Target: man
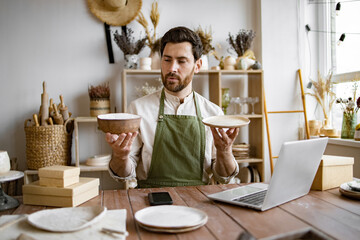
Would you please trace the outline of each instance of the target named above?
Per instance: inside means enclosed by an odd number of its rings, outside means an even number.
[[[112,148],[113,154],[109,166],[109,172],[114,179],[121,180],[137,179],[138,187],[156,187],[179,186],[208,184],[212,176],[216,182],[227,183],[238,173],[238,166],[232,154],[232,144],[239,132],[238,128],[228,129],[225,133],[224,129],[217,129],[204,126],[200,119],[216,115],[223,115],[221,108],[193,91],[192,84],[194,73],[198,73],[201,67],[202,44],[198,35],[186,27],[177,27],[168,31],[161,39],[161,76],[164,87],[162,90],[138,99],[132,102],[129,107],[129,112],[142,117],[139,133],[132,133],[116,135],[106,133],[106,140]]]

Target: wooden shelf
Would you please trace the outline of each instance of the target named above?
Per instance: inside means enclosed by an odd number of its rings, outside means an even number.
[[[103,167],[104,166],[88,166],[84,164],[81,164],[80,162],[79,139],[79,123],[97,123],[97,118],[95,117],[76,117],[74,121],[75,144],[75,165],[76,167],[80,167],[80,171],[88,171],[86,172],[93,171],[107,171],[107,166]]]
[[[237,162],[238,163],[262,163],[263,161],[263,159],[257,158],[250,158],[242,159],[235,157],[235,159]]]
[[[250,119],[251,122],[247,128],[248,134],[248,142],[253,149],[251,158],[237,160],[238,163],[247,163],[255,165],[259,172],[262,180],[265,179],[264,154],[264,131],[265,127],[264,125],[263,86],[263,70],[202,70],[195,75],[207,76],[209,93],[209,100],[218,105],[221,106],[221,89],[224,85],[229,84],[228,79],[230,77],[230,82],[234,82],[238,83],[243,82],[247,83],[241,86],[247,87],[245,96],[255,96],[259,97],[259,102],[255,106],[255,114],[240,115]],[[132,91],[127,89],[127,82],[129,78],[138,75],[142,76],[146,75],[151,76],[156,75],[160,76],[160,70],[152,70],[148,71],[144,70],[125,69],[122,74],[122,111],[126,113],[127,103],[127,91]],[[237,92],[237,96],[241,96],[241,92]],[[238,91],[233,89],[230,91]]]

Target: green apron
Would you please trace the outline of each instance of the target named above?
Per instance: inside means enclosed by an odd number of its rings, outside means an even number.
[[[201,114],[194,91],[193,93],[197,116],[179,115],[164,115],[164,104],[165,94],[163,88],[161,95],[159,112],[150,167],[147,180],[138,180],[138,184],[140,188],[151,187],[173,187],[178,186],[205,185],[202,181],[203,170],[203,166],[205,155],[205,128],[201,120]]]

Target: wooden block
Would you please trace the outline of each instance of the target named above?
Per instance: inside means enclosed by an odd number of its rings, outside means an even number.
[[[353,170],[354,158],[350,157],[333,156],[329,155],[324,155],[322,159],[314,179],[313,183],[311,187],[312,190],[325,190],[338,187],[343,183],[353,180]]]
[[[99,192],[99,191],[98,187],[96,187],[80,194],[75,196],[70,196],[66,197],[60,196],[40,195],[32,194],[24,194],[23,197],[23,202],[24,204],[33,205],[50,206],[57,207],[74,207],[79,205],[89,200],[94,197],[98,196]]]
[[[39,169],[38,172],[39,177],[54,178],[65,178],[69,177],[78,176],[80,175],[80,169],[79,167],[65,166],[50,166],[48,167],[44,167]]]
[[[90,178],[80,177],[79,182],[70,186],[62,188],[54,187],[48,187],[40,186],[38,181],[33,182],[22,187],[23,194],[33,195],[37,195],[46,196],[46,195],[53,196],[75,196],[85,192],[93,188],[98,188],[99,184],[100,183],[98,178]]]
[[[79,176],[71,176],[73,177],[61,178],[54,178],[40,177],[39,180],[39,184],[40,186],[55,187],[66,187],[74,184],[79,182]]]

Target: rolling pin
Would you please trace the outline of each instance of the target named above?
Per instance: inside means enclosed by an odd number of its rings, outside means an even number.
[[[50,98],[49,111],[49,116],[52,117],[53,117],[55,113],[54,114],[53,104],[53,100],[54,99]]]
[[[55,112],[53,117],[54,119],[54,123],[56,124],[63,125],[64,121],[62,115],[59,114],[57,108],[56,104],[54,102],[53,107]]]
[[[52,118],[50,117],[49,117],[48,121],[50,125],[54,125],[53,122]]]
[[[66,121],[69,117],[68,107],[66,106],[65,106],[64,102],[63,97],[61,94],[60,97],[61,104],[60,105],[60,109],[59,109],[64,121]]]
[[[38,127],[39,125],[38,118],[37,114],[33,114],[33,119],[35,123],[35,126]]]
[[[43,85],[43,92],[41,96],[41,125],[44,126],[49,124],[47,124],[47,120],[49,117],[49,105],[48,107],[49,101],[49,97],[46,91],[46,83],[44,80]]]

